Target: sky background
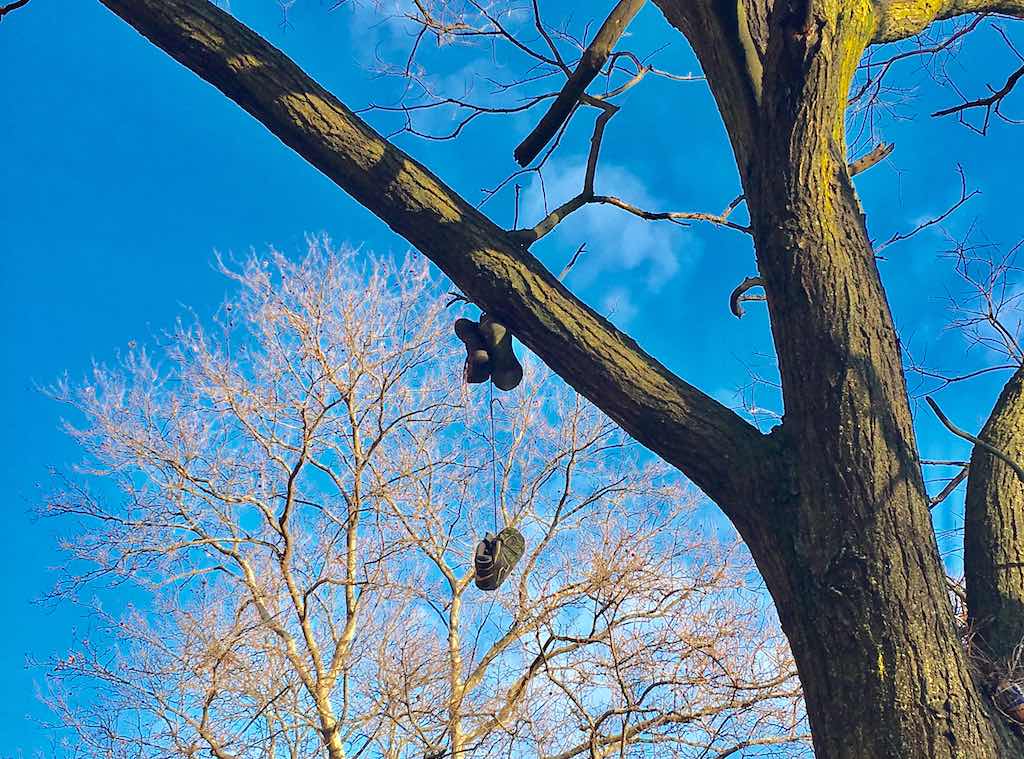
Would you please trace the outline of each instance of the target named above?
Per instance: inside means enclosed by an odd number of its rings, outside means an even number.
[[[0,555],[0,606],[8,618],[0,630],[0,757],[29,755],[48,740],[35,690],[43,675],[25,662],[60,652],[81,620],[73,609],[35,604],[53,582],[56,531],[70,528],[32,518],[53,467],[68,468],[78,455],[60,429],[61,408],[38,389],[64,375],[82,379],[94,361],[111,363],[130,341],[150,343],[189,308],[201,319],[209,317],[232,289],[212,265],[214,253],[278,250],[301,256],[306,234],[322,234],[381,253],[403,254],[408,245],[221,95],[160,52],[96,2],[69,3],[35,0],[0,23],[0,266],[3,369],[0,380],[7,413],[0,446],[7,543]],[[732,406],[751,366],[771,373],[770,338],[763,306],[753,302],[740,322],[728,314],[727,295],[745,277],[756,273],[749,239],[728,229],[644,223],[610,208],[581,211],[533,249],[556,272],[584,241],[588,250],[566,283],[682,377]],[[946,369],[976,368],[992,360],[945,330],[944,296],[957,288],[949,262],[936,255],[948,246],[941,229],[957,235],[977,220],[989,240],[1008,246],[1020,240],[1019,128],[996,122],[986,138],[928,112],[955,101],[912,64],[896,77],[908,89],[907,100],[875,125],[880,136],[897,144],[890,159],[856,179],[873,238],[884,239],[944,210],[960,194],[955,164],[962,163],[970,187],[983,191],[946,223],[886,251],[880,266],[903,340]],[[649,80],[631,91],[607,132],[597,189],[655,210],[720,211],[738,192],[736,172],[713,100],[704,83]],[[352,108],[391,100],[397,83],[373,75],[378,57],[397,59],[410,41],[401,23],[379,23],[366,9],[299,0],[285,23],[272,0],[233,0],[230,10],[282,49]],[[480,120],[454,142],[427,142],[402,134],[396,141],[472,202],[514,170],[512,152],[536,116]],[[1018,64],[993,29],[983,29],[947,70],[968,93],[981,94],[986,80],[999,85]],[[646,53],[668,43],[656,64],[682,74],[700,72],[684,40],[649,6],[632,27],[630,47]],[[593,116],[578,116],[545,175],[548,199],[557,204],[577,191]],[[425,50],[434,84],[453,94],[485,91],[476,73],[489,64],[488,50]],[[980,429],[1005,374],[950,388],[940,395],[944,408],[962,427]],[[924,457],[965,457],[968,448],[938,427],[923,404],[915,403]],[[520,218],[538,220],[543,208],[536,182],[526,178]],[[483,207],[498,223],[510,226],[515,206],[507,193]],[[935,512],[940,530],[955,526],[961,494]],[[372,113],[369,120],[385,133],[398,126],[394,118]],[[553,3],[549,18],[563,18],[572,3]],[[452,123],[438,113],[425,124],[441,130]],[[1010,98],[1006,111],[1024,113],[1024,102]],[[575,12],[577,32],[589,19]],[[778,408],[766,394],[757,401]],[[1012,39],[1022,34],[1006,23]]]

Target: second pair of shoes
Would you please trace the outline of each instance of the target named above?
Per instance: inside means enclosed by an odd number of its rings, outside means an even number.
[[[455,333],[465,345],[467,352],[465,368],[465,378],[468,383],[481,383],[490,379],[499,390],[508,391],[514,389],[522,381],[523,369],[512,349],[511,334],[504,325],[500,324],[487,314],[482,314],[479,323],[465,318],[457,319],[454,326]]]
[[[494,591],[505,581],[516,564],[522,558],[525,548],[525,539],[515,527],[506,527],[495,535],[488,532],[477,546],[474,556],[475,583],[478,588],[485,591]]]

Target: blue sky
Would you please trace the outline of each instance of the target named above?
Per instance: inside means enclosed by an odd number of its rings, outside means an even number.
[[[0,664],[6,696],[0,702],[0,757],[43,746],[46,734],[25,716],[44,717],[33,692],[40,673],[25,668],[25,658],[58,652],[80,619],[68,608],[47,609],[32,603],[52,584],[55,526],[31,517],[52,466],[67,467],[77,454],[59,429],[61,409],[36,389],[67,374],[84,376],[93,361],[111,361],[130,341],[149,342],[188,308],[205,318],[230,291],[212,266],[213,253],[274,247],[299,255],[307,233],[321,233],[380,252],[404,253],[406,244],[217,92],[166,57],[98,4],[35,1],[0,24],[0,142],[3,146],[0,205],[0,281],[4,286],[2,387],[8,413],[0,446],[9,541],[0,561],[0,586],[9,623],[0,630]],[[643,223],[609,208],[582,212],[533,249],[556,272],[582,241],[589,250],[566,282],[682,377],[728,403],[747,380],[747,365],[770,366],[768,325],[761,305],[751,303],[742,322],[728,314],[727,295],[743,277],[756,273],[748,239],[728,230]],[[963,163],[970,185],[983,191],[944,226],[956,234],[980,218],[988,238],[1007,245],[1019,240],[1019,128],[997,123],[984,139],[949,120],[928,119],[926,114],[951,100],[908,66],[901,83],[915,86],[915,99],[879,126],[881,136],[897,144],[893,157],[856,180],[874,237],[884,239],[945,208],[958,195],[955,162]],[[650,81],[631,92],[609,128],[597,189],[661,210],[720,211],[737,193],[736,173],[713,101],[703,82]],[[389,95],[394,84],[371,76],[375,50],[389,56],[408,42],[398,25],[370,26],[366,15],[311,0],[293,7],[287,28],[272,0],[234,0],[231,11],[280,46],[352,108]],[[977,366],[984,356],[964,356],[964,340],[941,332],[946,318],[939,300],[954,283],[948,263],[935,256],[946,245],[937,230],[887,250],[881,266],[900,331],[946,368]],[[403,136],[397,142],[473,201],[514,169],[511,152],[536,117],[474,124],[458,142],[426,142]],[[985,80],[1000,84],[1016,65],[994,31],[981,30],[964,57],[950,67],[969,92],[981,92]],[[633,26],[635,48],[649,51],[668,40],[658,64],[682,74],[699,70],[683,40],[648,6]],[[575,189],[592,120],[578,118],[548,172],[548,196],[557,204]],[[978,429],[997,395],[1001,375],[949,390],[939,397],[961,426]],[[940,430],[922,405],[918,410],[924,456],[964,456],[966,447]],[[454,86],[483,61],[479,50],[448,58],[429,50],[427,60],[438,62],[438,84]],[[501,196],[485,207],[499,223],[511,224],[513,205]],[[535,187],[527,181],[521,213],[531,219],[541,210]],[[936,514],[942,528],[955,523],[956,502]],[[370,116],[386,132],[394,121]]]

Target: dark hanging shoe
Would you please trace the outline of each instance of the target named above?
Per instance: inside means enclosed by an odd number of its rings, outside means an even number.
[[[482,541],[477,546],[474,558],[475,576],[475,583],[478,588],[485,591],[494,591],[503,583],[525,551],[525,541],[521,533],[513,527],[507,527],[497,534],[497,536],[487,533]]]
[[[483,314],[480,320],[479,331],[490,358],[490,366],[491,378],[495,386],[504,391],[512,390],[521,382],[523,375],[523,370],[513,351],[512,344],[512,336],[505,326],[499,323],[487,314]]]
[[[491,376],[489,355],[478,325],[471,320],[460,318],[455,321],[454,329],[456,334],[466,347],[467,353],[464,372],[466,382],[473,384],[486,382]]]
[[[996,704],[1005,714],[1019,724],[1024,724],[1024,685],[1004,680],[997,683],[993,696]]]

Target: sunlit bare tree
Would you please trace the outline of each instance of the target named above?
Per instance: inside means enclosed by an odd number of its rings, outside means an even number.
[[[716,756],[758,745],[796,757],[806,750],[800,695],[788,648],[767,610],[749,561],[732,540],[699,531],[699,505],[665,466],[651,463],[601,413],[532,367],[519,391],[493,400],[487,391],[462,385],[450,315],[421,263],[372,262],[319,241],[299,264],[277,254],[222,267],[240,293],[220,310],[213,328],[181,323],[154,353],[132,349],[115,369],[97,366],[86,383],[61,383],[52,393],[69,406],[68,430],[85,452],[83,467],[62,477],[45,511],[71,528],[63,548],[68,559],[53,600],[76,600],[88,611],[88,624],[68,653],[45,663],[49,702],[74,746],[87,756],[345,757],[350,756]],[[528,539],[527,553],[500,591],[486,595],[474,587],[471,554],[481,535],[514,524]]]

